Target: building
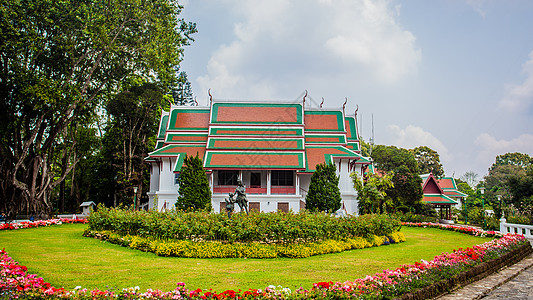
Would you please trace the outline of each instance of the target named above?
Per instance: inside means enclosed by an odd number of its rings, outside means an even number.
[[[199,155],[203,162],[212,192],[212,206],[215,211],[225,210],[224,198],[235,189],[239,177],[245,185],[250,209],[268,212],[280,210],[297,212],[305,207],[305,198],[312,174],[317,164],[326,162],[335,164],[340,178],[339,186],[342,198],[342,206],[345,212],[351,214],[356,213],[357,206],[356,195],[350,175],[352,171],[361,175],[364,168],[370,163],[370,159],[361,156],[357,126],[356,115],[346,116],[343,108],[333,109],[304,107],[305,100],[301,103],[214,101],[207,107],[172,106],[169,112],[163,111],[159,128],[156,150],[150,153],[147,160],[151,165],[151,176],[149,198],[149,208],[166,209],[173,207],[177,198],[178,187],[176,181],[186,155]]]
[[[460,209],[462,204],[468,195],[465,194],[457,190],[454,178],[448,177],[437,178],[431,174],[420,175],[423,181],[422,185],[423,193],[423,202],[429,204],[434,205],[440,212],[440,219],[451,220],[451,207],[454,206],[458,209]]]

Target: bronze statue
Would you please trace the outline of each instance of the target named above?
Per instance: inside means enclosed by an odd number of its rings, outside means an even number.
[[[233,213],[234,209],[234,205],[235,201],[234,197],[234,193],[229,193],[229,200],[226,198],[224,199],[226,203],[226,210],[229,218],[231,219],[231,214]]]
[[[235,193],[236,201],[242,211],[245,211],[248,215],[248,201],[246,197],[246,189],[240,179],[237,180],[238,185],[235,191]]]

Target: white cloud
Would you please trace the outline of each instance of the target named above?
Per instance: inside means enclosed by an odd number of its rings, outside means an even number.
[[[444,165],[451,160],[451,156],[446,146],[437,138],[422,128],[417,126],[409,125],[404,129],[402,129],[396,125],[390,125],[387,127],[388,143],[400,147],[410,149],[420,146],[426,146],[438,152],[442,163]]]
[[[487,133],[483,133],[476,138],[475,144],[478,148],[478,154],[476,158],[477,163],[485,165],[488,168],[495,162],[496,156],[507,153],[518,152],[533,155],[533,134],[523,134],[514,139],[508,140],[501,139],[499,140]]]
[[[370,79],[378,85],[395,83],[409,75],[416,74],[421,58],[421,51],[415,46],[415,38],[413,34],[401,28],[396,19],[399,7],[392,7],[387,0],[372,1],[368,0],[305,0],[241,1],[233,0],[226,2],[239,19],[234,24],[234,40],[214,51],[208,64],[206,74],[196,78],[201,90],[212,88],[214,93],[228,97],[252,98],[287,97],[286,89],[293,88],[292,93],[301,92],[302,87],[308,88],[314,84],[326,85],[344,79],[343,86]]]
[[[487,16],[486,15],[486,6],[489,1],[490,0],[466,0],[466,3],[472,7],[473,9],[483,17]]]
[[[505,87],[505,94],[503,98],[500,102],[500,106],[510,111],[517,112],[527,109],[532,105],[533,101],[533,50],[529,55],[529,59],[523,66],[523,73],[525,73],[527,77],[521,85],[513,84],[507,84]]]

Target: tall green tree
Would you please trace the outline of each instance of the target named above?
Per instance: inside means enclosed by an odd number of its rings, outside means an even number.
[[[382,170],[386,172],[393,172],[393,176],[392,181],[395,187],[387,189],[386,194],[392,199],[395,209],[406,212],[409,211],[419,212],[423,209],[422,198],[422,180],[419,174],[418,165],[412,153],[408,150],[391,146],[377,145],[372,153],[372,157],[378,170]]]
[[[308,192],[306,196],[306,209],[313,211],[320,211],[332,213],[340,209],[342,200],[339,187],[338,188],[339,178],[336,174],[336,168],[334,164],[327,164],[324,163],[316,165],[316,169],[311,178]]]
[[[193,210],[204,210],[209,211],[212,209],[211,202],[211,192],[208,180],[203,167],[202,161],[197,154],[195,157],[191,156],[186,156],[184,160],[184,165],[181,170],[178,180],[179,188],[177,201],[175,205],[177,209],[188,211]]]
[[[172,90],[172,95],[174,102],[174,104],[182,106],[187,105],[193,105],[194,101],[193,96],[191,84],[188,79],[186,72],[183,71],[179,73],[177,82],[177,86]]]
[[[360,178],[358,174],[354,172],[350,175],[354,183],[354,187],[357,191],[358,209],[358,214],[381,213],[385,213],[391,210],[392,206],[392,201],[386,197],[386,193],[387,189],[395,187],[392,181],[392,173],[380,175],[376,174],[368,174],[365,182]]]
[[[143,161],[155,147],[155,143],[161,110],[167,103],[160,87],[153,83],[141,83],[137,82],[110,99],[106,107],[110,120],[104,137],[106,141],[105,145],[112,156],[105,158],[111,160],[114,172],[112,173],[117,183],[114,195],[119,203],[130,203],[132,198],[137,199],[135,207],[139,208],[141,196],[145,187],[143,185],[145,176],[149,176],[148,164]],[[133,195],[134,187],[137,187],[137,195]]]
[[[84,125],[79,118],[94,115],[102,99],[117,91],[122,80],[129,75],[135,74],[171,85],[175,80],[175,70],[182,59],[183,47],[189,43],[191,34],[196,31],[195,25],[178,18],[182,8],[173,0],[97,0],[93,1],[75,0],[54,1],[50,0],[4,0],[0,4],[0,120],[0,209],[10,214],[23,210],[34,212],[51,212],[50,194],[59,185],[75,167],[81,157],[75,155],[74,124]]]
[[[435,177],[440,178],[444,176],[444,170],[442,165],[440,161],[440,157],[438,153],[434,150],[426,146],[420,146],[413,149],[409,150],[413,155],[418,165],[419,170],[419,174],[427,174],[432,173]]]

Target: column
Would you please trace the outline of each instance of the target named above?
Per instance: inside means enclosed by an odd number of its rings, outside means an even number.
[[[267,195],[271,195],[271,170],[267,170]]]

